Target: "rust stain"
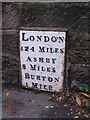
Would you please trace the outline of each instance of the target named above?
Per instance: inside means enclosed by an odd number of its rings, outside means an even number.
[[[64,50],[64,55],[62,63],[63,69],[62,73],[61,73],[63,77],[62,84],[62,93],[64,90],[64,75],[65,63],[65,47]]]
[[[56,37],[56,42],[58,39],[58,37]]]
[[[22,73],[21,60],[21,41],[19,41],[19,45],[20,57],[20,79],[22,85]],[[20,33],[18,34],[20,35]],[[19,37],[20,40],[20,36]]]

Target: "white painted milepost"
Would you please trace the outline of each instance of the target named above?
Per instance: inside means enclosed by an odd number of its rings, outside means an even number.
[[[66,36],[66,32],[48,31],[36,31],[24,30],[20,30],[20,56],[21,72],[22,86],[23,86],[27,88],[40,89],[38,90],[50,91],[55,92],[53,91],[60,92],[63,88],[64,76],[64,72],[65,54],[65,48]]]

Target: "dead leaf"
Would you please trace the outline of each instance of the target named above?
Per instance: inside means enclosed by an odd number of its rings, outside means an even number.
[[[85,117],[88,118],[88,115],[84,114]]]
[[[68,117],[70,115],[68,112]]]
[[[6,96],[11,96],[11,94],[12,93],[8,92],[7,91]]]
[[[76,103],[80,106],[81,106],[81,102],[80,98],[76,95]]]
[[[81,92],[79,93],[81,94],[89,98],[90,98],[90,94],[85,93]]]
[[[82,113],[80,112],[76,113],[79,115]]]
[[[67,107],[67,104],[64,104],[64,107]]]
[[[78,118],[78,116],[73,117],[76,118]]]
[[[6,93],[6,96],[8,96],[8,93]]]
[[[51,107],[52,108],[53,108],[52,104]]]
[[[46,109],[50,107],[48,106],[46,106]]]
[[[73,114],[73,112],[70,113]]]
[[[60,100],[63,98],[59,97],[59,101]]]
[[[32,103],[35,103],[35,101],[32,101]]]
[[[69,110],[72,111],[72,109]]]

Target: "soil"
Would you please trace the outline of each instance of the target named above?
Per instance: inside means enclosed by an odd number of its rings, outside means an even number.
[[[74,89],[73,91],[63,94],[62,93],[58,95],[52,97],[54,97],[54,100],[58,101],[60,104],[64,104],[65,107],[70,109],[70,113],[68,114],[69,116],[73,114],[74,114],[79,117],[80,116],[84,115],[84,116],[88,118],[89,116],[90,118],[90,114],[88,113],[90,113],[90,109],[86,107],[86,102],[88,99],[88,98],[82,95],[81,95],[79,91]],[[76,101],[76,96],[78,96],[81,102],[81,105],[78,105]]]

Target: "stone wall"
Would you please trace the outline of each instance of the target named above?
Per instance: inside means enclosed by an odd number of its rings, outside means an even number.
[[[2,39],[3,59],[3,83],[7,82],[14,83],[19,81],[19,35],[19,31],[21,27],[64,27],[68,29],[68,37],[67,35],[68,43],[68,54],[70,66],[68,73],[69,73],[68,81],[69,85],[73,85],[81,83],[89,83],[90,76],[89,72],[90,68],[90,51],[89,53],[90,48],[88,47],[89,43],[90,33],[88,33],[88,21],[89,9],[88,3],[3,3],[2,6],[2,34],[3,32]]]

